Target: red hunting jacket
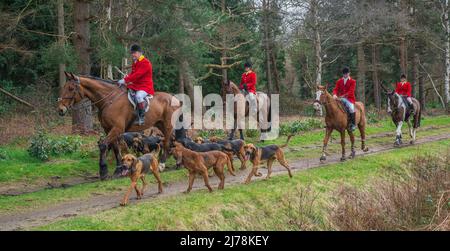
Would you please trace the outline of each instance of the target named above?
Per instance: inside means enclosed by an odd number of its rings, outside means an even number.
[[[141,56],[138,61],[134,62],[132,65],[132,72],[125,77],[125,81],[128,85],[126,86],[130,89],[137,91],[144,91],[151,95],[154,95],[154,85],[152,77],[152,65],[150,61],[143,56]]]
[[[355,96],[356,82],[355,80],[350,77],[345,85],[344,84],[344,79],[342,78],[337,81],[335,89],[333,90],[333,94],[339,97],[348,99],[351,103],[355,104],[356,100]]]
[[[400,95],[410,97],[412,96],[412,88],[410,82],[407,82],[403,84],[400,82],[398,82],[396,86],[396,88],[395,92]]]
[[[257,76],[255,72],[251,71],[250,72],[246,72],[242,74],[242,77],[240,85],[240,89],[243,90],[244,88],[244,84],[248,85],[247,86],[247,89],[249,93],[253,93],[256,94],[256,90]]]

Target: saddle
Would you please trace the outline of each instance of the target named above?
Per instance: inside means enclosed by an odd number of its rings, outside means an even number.
[[[128,99],[131,104],[133,107],[133,109],[137,111],[137,102],[136,95],[135,91],[131,90],[128,90]],[[148,95],[145,99],[145,112],[148,112],[150,106],[150,102],[153,97],[150,95]]]

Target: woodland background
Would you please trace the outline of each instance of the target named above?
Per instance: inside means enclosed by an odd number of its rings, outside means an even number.
[[[0,5],[0,87],[30,102],[39,113],[44,124],[53,122],[59,87],[65,83],[63,70],[110,79],[122,78],[114,67],[124,70],[131,63],[127,51],[131,44],[138,43],[145,49],[145,55],[153,62],[155,90],[192,95],[194,85],[202,86],[204,94],[221,92],[222,83],[227,80],[239,82],[244,62],[251,61],[259,78],[258,89],[270,93],[280,93],[282,114],[309,114],[316,84],[329,84],[332,89],[344,66],[349,66],[357,83],[357,98],[376,111],[381,111],[385,105],[385,98],[379,84],[392,87],[402,73],[406,74],[413,85],[414,95],[427,110],[448,107],[450,100],[450,33],[448,0],[257,0],[253,1],[241,0],[65,0],[1,0]],[[20,114],[25,115],[30,112],[29,108],[0,93],[0,116],[2,122]],[[95,109],[75,109],[72,113],[72,124],[84,133],[93,130]]]

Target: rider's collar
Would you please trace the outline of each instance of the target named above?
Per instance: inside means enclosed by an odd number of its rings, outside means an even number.
[[[244,73],[247,75],[253,72],[251,69],[250,71]]]
[[[141,55],[138,59],[139,63],[140,62],[146,57],[143,55]]]

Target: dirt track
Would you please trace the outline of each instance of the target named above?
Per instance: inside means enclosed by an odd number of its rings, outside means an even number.
[[[42,180],[35,183],[21,182],[14,182],[10,184],[3,184],[0,188],[0,196],[17,196],[42,190],[49,189],[55,189],[66,188],[77,185],[96,182],[99,181],[99,177],[87,174],[85,175],[75,176],[66,178],[54,177],[47,179]],[[395,132],[384,132],[377,134],[369,135],[367,139],[379,138],[384,137],[395,137]],[[445,128],[445,126],[429,126],[427,127],[420,128],[420,132],[439,129]],[[300,149],[311,148],[317,148],[317,146],[304,146]],[[338,139],[332,138],[333,141]],[[319,131],[324,129],[320,129]]]
[[[21,212],[4,215],[0,215],[0,230],[19,230],[47,224],[59,220],[80,215],[89,215],[117,207],[119,202],[123,195],[123,192],[110,194],[95,196],[87,200],[78,200],[67,202],[41,209],[25,212]],[[161,195],[155,195],[156,190],[155,185],[151,185],[148,190],[142,201],[147,201],[158,196],[162,198],[182,193],[187,188],[187,180],[175,183],[164,186],[164,193]],[[291,167],[295,172],[307,169],[321,167],[340,162],[340,154],[336,154],[328,157],[327,163],[323,164],[316,158],[303,160],[295,162],[291,161]],[[372,148],[366,153],[358,151],[356,156],[363,156],[375,154],[393,150],[393,146],[391,144]],[[226,186],[241,184],[243,179],[247,176],[248,170],[237,173],[236,177],[228,176],[226,179]],[[442,134],[444,135],[433,136],[423,139],[418,140],[416,145],[443,140],[450,139],[450,134]],[[278,166],[274,166],[273,175],[278,175],[286,173],[285,169],[277,165]],[[198,178],[194,185],[194,190],[205,189],[203,183]],[[218,183],[217,177],[211,178],[211,185],[216,187]],[[260,169],[264,176],[266,173],[266,169]],[[133,196],[130,203],[137,203]],[[403,146],[408,147],[409,145]]]

